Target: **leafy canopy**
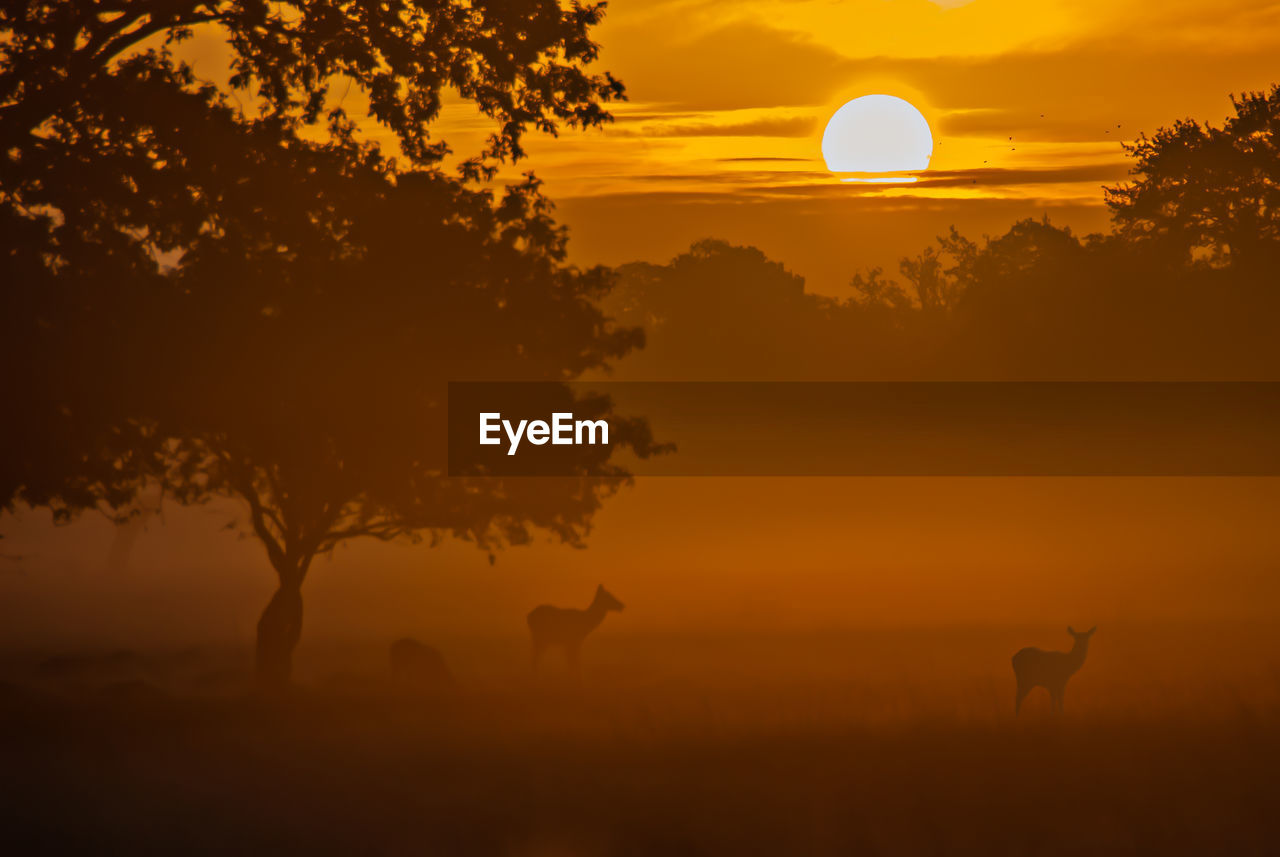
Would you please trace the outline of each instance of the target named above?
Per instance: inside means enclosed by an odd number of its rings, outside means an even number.
[[[588,31],[602,19],[605,3],[562,3],[557,0],[115,0],[18,0],[0,6],[0,119],[5,147],[21,144],[52,120],[64,120],[92,101],[94,87],[113,73],[116,62],[139,55],[148,65],[164,65],[163,53],[146,49],[159,39],[166,45],[189,38],[196,27],[217,28],[231,50],[231,86],[260,98],[263,111],[284,124],[313,123],[324,113],[329,92],[337,79],[355,83],[367,96],[370,116],[396,134],[404,154],[418,165],[435,163],[448,151],[444,142],[431,140],[428,126],[438,117],[444,92],[452,88],[497,124],[484,152],[468,162],[468,175],[492,170],[494,160],[520,158],[522,134],[530,127],[553,135],[559,126],[590,127],[610,119],[602,104],[623,95],[623,86],[608,73],[590,74],[584,68],[599,56]]]
[[[598,51],[588,34],[604,6],[531,0],[408,2],[194,2],[155,0],[91,2],[12,2],[0,8],[0,197],[3,358],[13,379],[0,502],[48,505],[64,518],[82,507],[123,507],[144,479],[160,477],[173,495],[192,502],[228,490],[248,500],[253,525],[281,576],[300,577],[311,557],[348,537],[451,532],[489,544],[527,540],[532,525],[578,541],[596,507],[624,475],[605,460],[584,460],[580,478],[542,484],[449,481],[433,457],[445,379],[489,377],[565,380],[639,346],[640,331],[614,327],[595,305],[612,282],[604,270],[578,271],[565,262],[565,237],[531,176],[498,198],[471,183],[521,155],[524,131],[599,125],[623,87],[609,75],[586,72]],[[428,133],[448,89],[472,101],[496,126],[487,146],[452,179],[438,169],[447,147]],[[371,118],[393,132],[411,167],[402,169],[357,134],[356,125],[327,99],[336,80],[352,82],[367,94]],[[172,51],[198,27],[222,34],[231,53],[231,92],[200,80]],[[619,442],[649,449],[643,423],[622,421]],[[583,404],[607,412],[607,401]]]
[[[1230,263],[1258,265],[1273,264],[1280,241],[1280,84],[1265,92],[1252,92],[1232,97],[1234,112],[1221,127],[1185,118],[1125,147],[1134,160],[1133,181],[1107,190],[1107,200],[1120,235],[1126,239],[1157,244],[1184,258],[1200,258],[1216,266]]]

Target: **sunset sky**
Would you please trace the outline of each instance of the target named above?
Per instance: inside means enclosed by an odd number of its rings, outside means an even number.
[[[575,252],[583,262],[663,261],[703,236],[754,244],[806,277],[812,290],[839,293],[853,271],[868,264],[895,266],[897,255],[916,251],[954,221],[970,234],[1001,232],[1014,218],[1044,214],[1088,232],[1105,226],[1100,186],[1123,178],[1127,166],[1119,143],[1187,116],[1218,123],[1230,111],[1229,93],[1270,86],[1280,45],[1280,6],[1256,0],[1228,0],[1220,5],[1176,0],[1160,4],[1127,0],[929,2],[919,0],[614,0],[596,35],[603,48],[600,65],[625,81],[630,101],[615,107],[616,124],[603,130],[530,140],[528,165],[541,176],[573,231]],[[932,128],[936,147],[928,176],[913,186],[884,188],[842,185],[827,172],[818,150],[825,121],[840,104],[869,92],[899,95],[922,109]],[[447,116],[440,130],[459,153],[476,149],[480,126],[461,108]]]
[[[581,263],[663,262],[705,236],[753,244],[807,278],[810,290],[840,295],[854,271],[875,264],[895,271],[898,257],[919,250],[955,222],[969,235],[1000,234],[1016,219],[1046,215],[1086,233],[1106,227],[1101,187],[1123,179],[1127,169],[1120,143],[1187,116],[1219,123],[1230,111],[1229,94],[1269,87],[1280,47],[1280,7],[1262,0],[1139,2],[1135,0],[975,0],[965,3],[898,0],[613,0],[594,36],[603,49],[595,71],[610,70],[626,84],[629,101],[612,106],[616,121],[604,129],[527,137],[528,158],[503,177],[534,169],[572,231],[574,258]],[[912,186],[852,186],[838,182],[825,168],[819,147],[826,120],[846,100],[872,93],[894,94],[915,104],[928,119],[936,143],[929,172]],[[434,130],[460,157],[476,153],[492,126],[467,103],[447,107]],[[181,48],[203,77],[225,81],[225,48],[210,33]],[[334,95],[354,117],[364,113],[359,92],[338,85]],[[394,136],[364,120],[369,135],[395,150]]]

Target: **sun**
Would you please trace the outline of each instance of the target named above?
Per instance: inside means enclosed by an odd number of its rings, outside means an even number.
[[[873,94],[859,97],[847,102],[832,115],[824,130],[821,147],[826,166],[832,173],[859,173],[892,174],[919,172],[927,168],[933,151],[933,137],[925,116],[908,101],[891,95]],[[916,176],[879,175],[845,178],[849,181],[916,181]]]

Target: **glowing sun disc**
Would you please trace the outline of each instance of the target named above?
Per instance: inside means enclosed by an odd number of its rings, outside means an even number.
[[[933,137],[927,121],[919,110],[904,99],[888,95],[877,94],[858,97],[841,106],[830,118],[823,133],[821,148],[828,170],[837,173],[893,173],[919,171],[927,168],[933,151]]]

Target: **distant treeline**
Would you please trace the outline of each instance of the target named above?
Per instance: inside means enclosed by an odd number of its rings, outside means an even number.
[[[806,294],[803,280],[756,249],[703,240],[665,266],[639,263],[623,266],[606,308],[623,324],[645,327],[648,346],[622,362],[619,378],[834,379],[1280,379],[1280,344],[1275,337],[1280,303],[1280,88],[1234,98],[1235,114],[1221,129],[1185,120],[1127,147],[1134,161],[1132,182],[1103,191],[1114,220],[1111,232],[1081,237],[1048,221],[1020,220],[1001,236],[972,240],[955,227],[915,257],[902,259],[896,277],[877,268],[853,274],[847,298]]]

